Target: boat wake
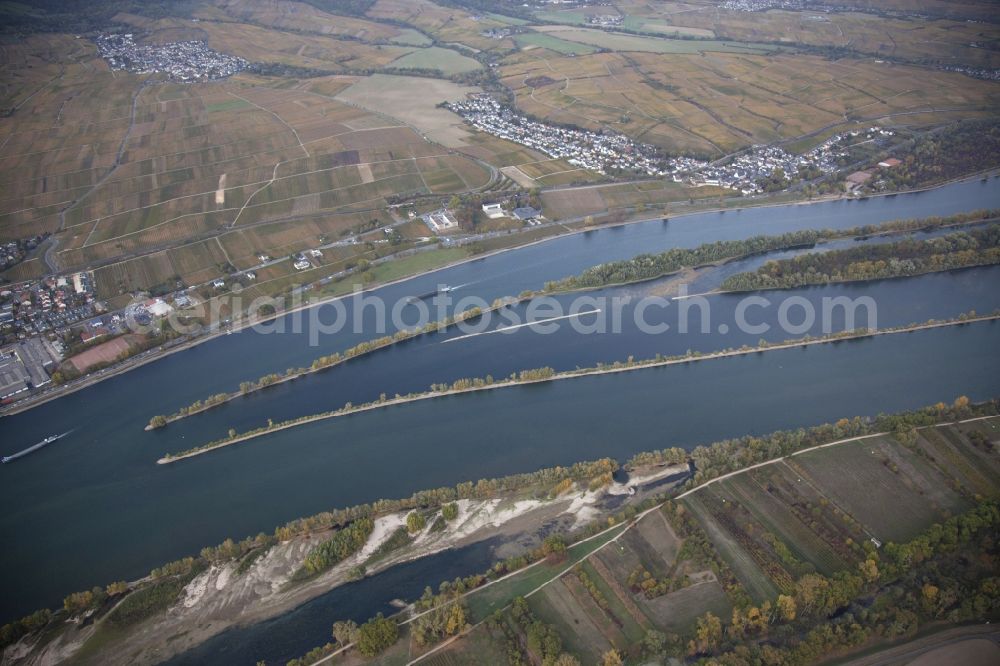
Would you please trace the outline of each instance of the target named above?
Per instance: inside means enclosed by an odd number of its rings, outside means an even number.
[[[6,464],[36,451],[70,434],[73,430],[57,435],[49,436],[37,443],[19,452],[0,458],[0,463]]]
[[[596,309],[538,320],[530,322],[503,327],[496,329],[463,335],[441,341],[439,344],[443,344],[480,336],[506,332],[518,329],[542,324],[565,319],[578,318],[586,315],[599,313],[603,310]]]

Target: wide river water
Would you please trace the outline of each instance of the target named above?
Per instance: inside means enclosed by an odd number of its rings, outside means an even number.
[[[1000,394],[999,325],[983,324],[575,380],[426,401],[296,428],[177,464],[156,466],[158,456],[216,438],[226,431],[338,407],[465,376],[503,376],[515,370],[546,365],[562,369],[621,359],[713,349],[794,337],[774,329],[764,334],[718,333],[719,322],[732,324],[737,296],[711,296],[711,333],[644,335],[625,316],[621,334],[582,335],[565,326],[550,336],[528,330],[442,342],[458,332],[423,337],[146,434],[147,419],[264,374],[310,363],[313,358],[377,336],[367,318],[363,331],[322,336],[317,346],[309,346],[309,316],[302,331],[268,335],[247,331],[219,338],[18,415],[0,419],[0,442],[6,454],[71,428],[71,436],[0,470],[0,532],[5,540],[0,556],[0,620],[6,621],[42,606],[57,606],[67,592],[145,574],[152,567],[227,538],[255,534],[302,515],[384,497],[400,497],[419,489],[603,456],[626,457],[637,451],[674,445],[688,447],[726,437],[818,423],[845,416],[911,408],[965,394],[976,400]],[[601,262],[669,248],[806,228],[845,227],[1000,206],[1000,181],[956,183],[933,191],[885,198],[700,214],[572,235],[471,262],[375,291],[389,302],[434,289],[437,284],[463,285],[453,295],[492,298],[519,293]],[[796,291],[812,304],[833,296],[869,296],[876,301],[880,328],[1000,307],[1000,269],[988,268],[870,284],[842,285]],[[655,289],[655,283],[591,294],[641,296]],[[775,323],[775,307],[755,310],[754,323]],[[774,293],[776,302],[792,293]]]

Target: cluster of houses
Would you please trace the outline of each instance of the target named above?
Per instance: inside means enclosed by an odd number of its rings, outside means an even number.
[[[968,66],[964,65],[941,65],[937,68],[943,71],[950,71],[964,74],[973,78],[996,81],[1000,81],[1000,69],[994,69]]]
[[[801,155],[792,154],[779,147],[763,145],[754,147],[723,165],[699,167],[688,179],[691,184],[720,186],[740,191],[745,196],[761,193],[762,189],[759,183],[779,169],[793,179],[800,169],[814,168],[822,174],[834,173],[841,168],[840,159],[848,155],[846,140],[857,139],[860,143],[894,135],[894,131],[873,127],[866,130],[854,130],[832,136],[816,147]],[[675,174],[674,180],[679,182],[683,179]]]
[[[124,70],[134,73],[166,73],[172,80],[187,82],[218,79],[230,76],[248,67],[249,62],[242,58],[220,53],[208,47],[206,43],[198,41],[173,42],[160,45],[137,45],[131,33],[116,35],[99,35],[96,40],[99,52],[113,70]]]
[[[623,16],[615,14],[602,14],[600,15],[591,15],[587,17],[587,23],[594,26],[603,27],[619,27],[623,24],[624,18]]]
[[[0,245],[0,271],[5,270],[24,260],[27,255],[49,236],[47,232],[44,234],[35,236],[30,238],[11,241]]]
[[[4,286],[0,292],[0,338],[5,342],[25,339],[48,332],[65,333],[73,325],[94,315],[99,305],[95,300],[92,273],[78,273],[71,276],[50,276],[42,279]]]
[[[654,146],[634,142],[624,135],[558,127],[531,120],[500,103],[490,95],[477,95],[460,102],[448,103],[447,108],[460,115],[473,126],[490,134],[528,146],[554,158],[565,158],[569,164],[604,174],[610,171],[629,171],[653,175],[665,175],[677,169]]]
[[[675,182],[725,187],[749,196],[763,191],[760,182],[780,170],[793,179],[800,169],[816,169],[822,174],[835,173],[841,166],[841,158],[847,157],[847,140],[857,138],[859,143],[894,135],[892,131],[876,127],[839,134],[831,137],[815,148],[802,155],[792,154],[777,146],[757,145],[721,165],[686,157],[664,157],[655,146],[637,143],[622,135],[553,126],[529,119],[486,95],[478,95],[461,102],[448,103],[448,108],[457,113],[476,128],[496,136],[528,146],[555,158],[564,158],[571,164],[603,174],[610,172],[630,172],[658,176],[670,175]]]
[[[734,11],[755,12],[766,11],[771,9],[799,10],[816,7],[811,7],[803,0],[726,0],[718,6],[722,9]]]
[[[498,40],[504,39],[512,34],[512,30],[509,28],[492,28],[480,32],[480,35],[487,38]]]

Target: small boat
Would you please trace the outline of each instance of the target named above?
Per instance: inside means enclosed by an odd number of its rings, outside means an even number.
[[[439,294],[448,293],[454,290],[455,288],[448,285],[439,285],[436,290],[424,293],[417,296],[411,296],[407,297],[407,301],[413,302],[419,300],[429,300]]]

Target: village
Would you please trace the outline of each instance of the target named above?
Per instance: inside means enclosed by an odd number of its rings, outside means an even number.
[[[478,129],[538,150],[553,158],[565,158],[570,164],[606,175],[632,174],[650,176],[669,176],[676,182],[686,182],[692,185],[725,187],[749,196],[767,191],[765,182],[777,173],[792,178],[809,171],[816,177],[837,172],[842,166],[839,161],[847,155],[845,143],[877,141],[894,135],[893,131],[875,127],[864,130],[854,130],[832,136],[816,147],[801,155],[792,154],[778,146],[757,145],[724,162],[714,163],[687,157],[667,157],[655,146],[634,142],[623,135],[572,128],[558,127],[529,119],[486,95],[476,95],[462,102],[449,103],[447,107]]]
[[[100,55],[106,60],[112,70],[124,70],[133,73],[165,73],[173,80],[187,82],[225,78],[244,69],[250,64],[242,58],[220,53],[208,47],[206,43],[198,41],[173,42],[160,45],[139,46],[131,33],[117,35],[100,35],[96,40]]]
[[[498,102],[495,98],[487,95],[476,95],[464,101],[448,103],[446,107],[458,114],[476,128],[502,138],[528,146],[554,158],[565,158],[572,165],[588,169],[604,175],[610,172],[632,172],[650,175],[663,175],[694,166],[698,163],[682,158],[669,160],[654,146],[634,142],[624,135],[589,131],[580,129],[557,127],[531,120]]]
[[[190,297],[183,293],[174,294],[171,304],[158,297],[150,297],[139,300],[118,311],[109,311],[105,303],[97,299],[91,272],[79,272],[65,276],[48,276],[41,279],[5,285],[0,292],[0,400],[5,404],[28,396],[53,383],[64,359],[76,373],[84,373],[98,364],[112,359],[102,358],[110,352],[100,348],[104,342],[116,340],[114,347],[115,356],[129,350],[129,342],[122,336],[167,315],[175,309],[191,305]]]
[[[880,141],[895,135],[894,131],[873,127],[866,130],[854,130],[832,136],[816,147],[801,155],[792,154],[777,146],[762,145],[753,147],[722,165],[703,167],[686,179],[690,184],[720,186],[738,191],[746,197],[767,191],[764,183],[778,172],[787,178],[794,179],[800,174],[812,173],[814,177],[835,173],[844,166],[840,163],[848,156],[848,147],[854,143],[864,143]],[[679,182],[683,179],[675,175],[674,180]]]

